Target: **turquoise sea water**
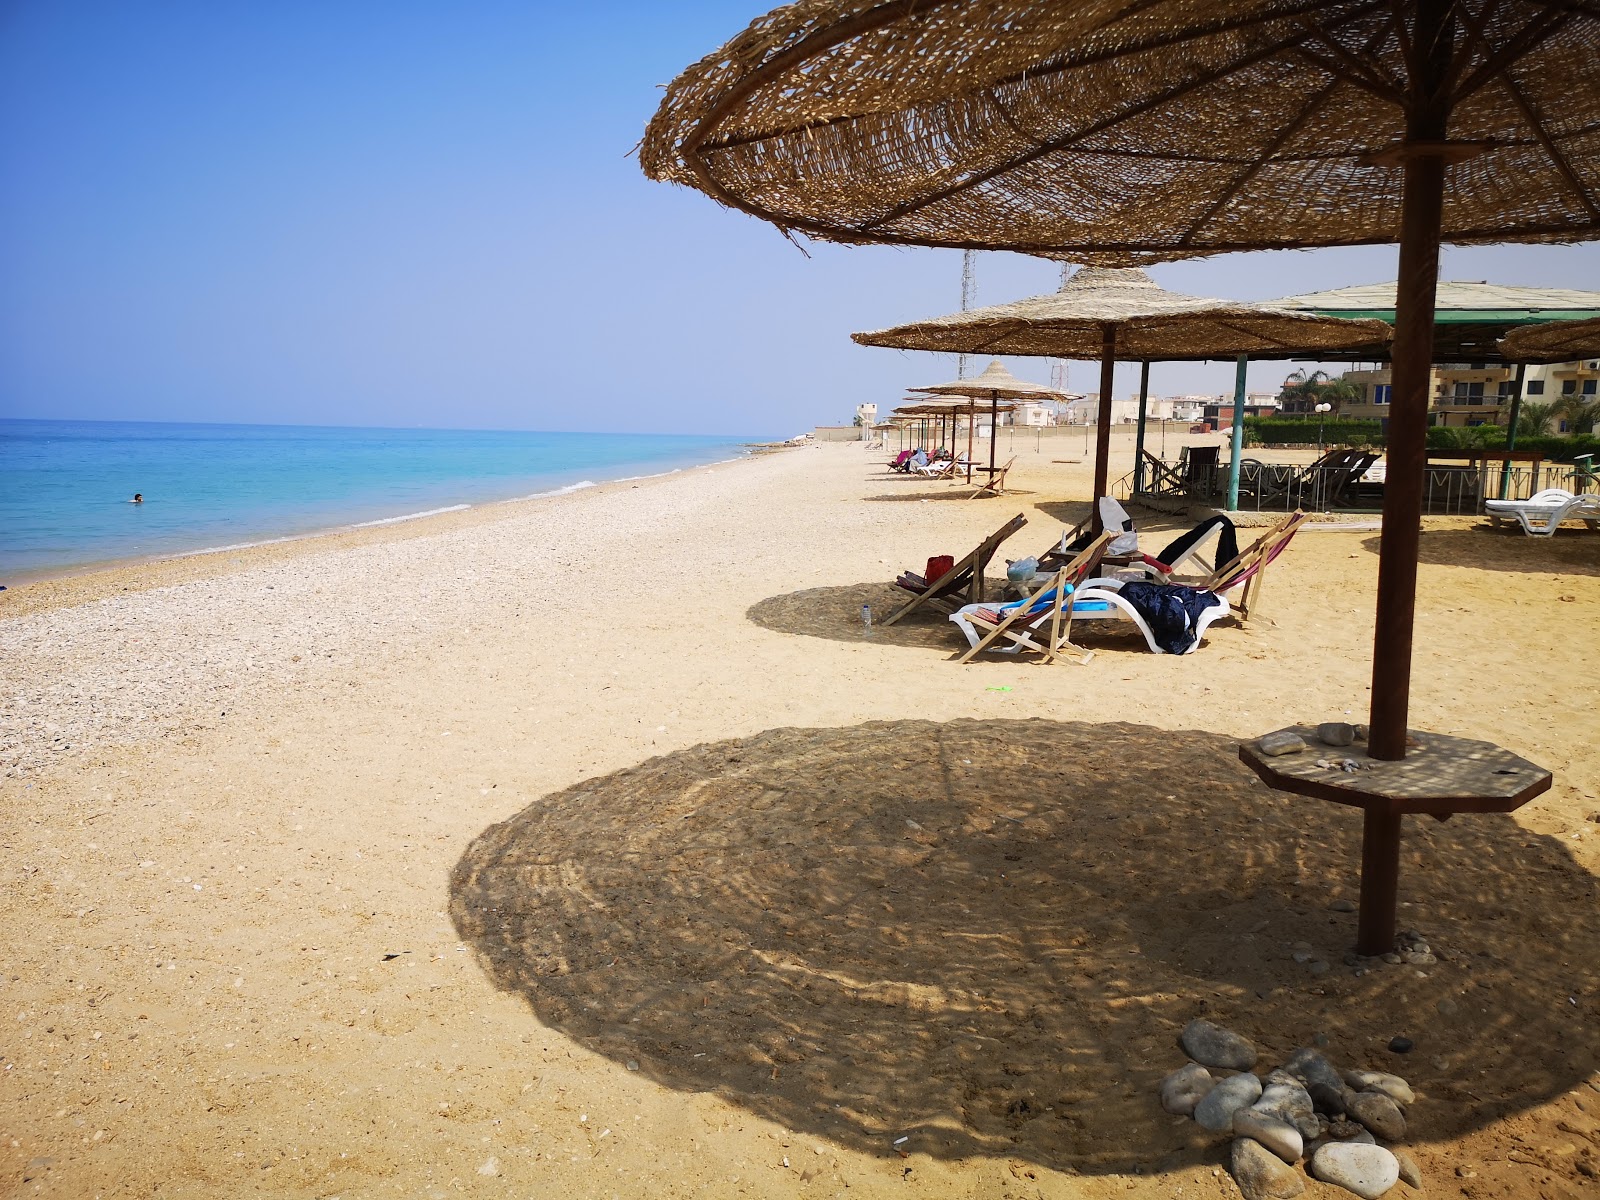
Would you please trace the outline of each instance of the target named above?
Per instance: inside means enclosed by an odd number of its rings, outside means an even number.
[[[294,536],[688,467],[738,457],[744,450],[732,437],[383,429],[166,423],[0,420],[0,585],[121,559],[168,555]],[[142,504],[129,503],[136,492],[145,496]]]

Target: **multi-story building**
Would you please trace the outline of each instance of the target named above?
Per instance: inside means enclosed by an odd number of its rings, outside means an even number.
[[[1475,363],[1436,364],[1430,376],[1429,424],[1457,427],[1508,423],[1515,369],[1503,364]],[[1574,394],[1600,398],[1600,358],[1557,364],[1526,366],[1524,380],[1524,400],[1549,403]],[[1392,377],[1388,367],[1349,370],[1341,377],[1362,387],[1362,400],[1341,405],[1340,416],[1352,419],[1387,419],[1392,392]]]

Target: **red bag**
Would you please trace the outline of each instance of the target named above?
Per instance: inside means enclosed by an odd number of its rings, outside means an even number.
[[[927,560],[924,576],[925,581],[930,585],[950,571],[954,565],[954,557],[949,555],[933,556]]]

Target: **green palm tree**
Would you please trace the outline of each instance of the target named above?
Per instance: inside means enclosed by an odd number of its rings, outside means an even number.
[[[1585,398],[1582,394],[1574,393],[1562,397],[1559,408],[1561,414],[1567,422],[1568,431],[1574,433],[1588,433],[1593,431],[1596,423],[1600,418],[1600,401]]]
[[[1517,425],[1518,436],[1534,437],[1548,435],[1559,404],[1553,403],[1529,402],[1525,401],[1520,406]]]

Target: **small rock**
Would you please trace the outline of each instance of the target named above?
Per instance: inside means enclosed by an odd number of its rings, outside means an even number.
[[[1230,1166],[1231,1174],[1246,1200],[1289,1200],[1304,1193],[1304,1183],[1299,1173],[1261,1145],[1248,1137],[1235,1138],[1232,1144]]]
[[[1394,1155],[1383,1147],[1348,1143],[1331,1143],[1318,1150],[1311,1162],[1311,1173],[1317,1178],[1344,1188],[1368,1200],[1376,1200],[1399,1180],[1399,1167]]]
[[[1383,961],[1393,965],[1398,965],[1403,961],[1401,955],[1397,952],[1392,951],[1382,954]]]
[[[1414,1092],[1406,1081],[1397,1075],[1381,1072],[1361,1070],[1343,1071],[1342,1076],[1349,1087],[1359,1091],[1380,1092],[1402,1106],[1410,1105],[1415,1099]]]
[[[1319,1048],[1324,1048],[1328,1045],[1330,1040],[1327,1034],[1318,1031],[1313,1037],[1313,1044]]]
[[[1325,745],[1340,747],[1351,745],[1355,738],[1355,726],[1342,722],[1326,722],[1318,725],[1317,730],[1317,737]]]
[[[1353,727],[1355,741],[1365,742],[1368,740],[1369,732],[1369,726],[1364,723],[1356,723]]]
[[[1358,905],[1353,901],[1341,898],[1331,901],[1328,906],[1330,911],[1345,913],[1352,913],[1358,911]]]
[[[1301,736],[1289,730],[1282,730],[1265,735],[1259,739],[1257,745],[1262,754],[1275,757],[1303,751],[1307,748],[1307,744]]]
[[[1327,961],[1318,959],[1307,964],[1309,973],[1314,976],[1319,976],[1327,973],[1330,969],[1330,965]]]
[[[1399,1173],[1399,1179],[1415,1189],[1421,1190],[1423,1186],[1420,1169],[1413,1158],[1403,1151],[1392,1151],[1396,1159]]]
[[[1316,956],[1314,950],[1308,949],[1297,949],[1291,952],[1291,958],[1295,963],[1303,965],[1314,960]]]
[[[1246,1071],[1253,1067],[1258,1057],[1255,1047],[1243,1037],[1205,1020],[1197,1019],[1189,1023],[1180,1034],[1180,1044],[1191,1059],[1207,1067]]]
[[[1436,1005],[1436,1009],[1442,1017],[1452,1018],[1459,1014],[1460,1008],[1459,1004],[1449,997],[1443,997]]]
[[[1392,1053],[1403,1054],[1409,1053],[1413,1048],[1415,1043],[1410,1039],[1403,1036],[1397,1036],[1392,1039],[1388,1045],[1388,1048]]]
[[[1353,1097],[1348,1107],[1350,1115],[1377,1136],[1389,1142],[1401,1141],[1405,1137],[1406,1121],[1395,1101],[1383,1093],[1374,1091],[1362,1091]]]
[[[1215,1085],[1215,1081],[1205,1067],[1195,1063],[1191,1063],[1167,1075],[1161,1082],[1159,1090],[1163,1109],[1171,1115],[1192,1116],[1196,1106]]]
[[[1374,1145],[1375,1139],[1372,1133],[1357,1122],[1345,1116],[1335,1116],[1329,1121],[1328,1136],[1331,1140],[1363,1142]]]
[[[1348,1089],[1339,1073],[1327,1059],[1317,1051],[1307,1046],[1295,1050],[1285,1063],[1285,1069],[1304,1082],[1305,1087],[1316,1107],[1324,1112],[1339,1113],[1345,1111]]]
[[[1325,1124],[1319,1121],[1311,1097],[1297,1079],[1286,1075],[1281,1080],[1274,1080],[1270,1077],[1259,1098],[1251,1107],[1252,1111],[1261,1116],[1283,1122],[1292,1126],[1300,1133],[1303,1139],[1316,1137],[1325,1131]]]
[[[1260,1081],[1256,1076],[1247,1073],[1232,1076],[1221,1081],[1199,1102],[1194,1111],[1194,1117],[1203,1127],[1212,1132],[1231,1131],[1235,1114],[1254,1103],[1261,1095]]]
[[[1431,965],[1437,962],[1437,958],[1431,953],[1426,952],[1408,951],[1401,956],[1404,962],[1413,965]]]
[[[1304,1140],[1297,1128],[1286,1122],[1259,1112],[1250,1107],[1234,1113],[1233,1132],[1239,1138],[1253,1139],[1287,1163],[1292,1164],[1298,1161],[1303,1152]]]

